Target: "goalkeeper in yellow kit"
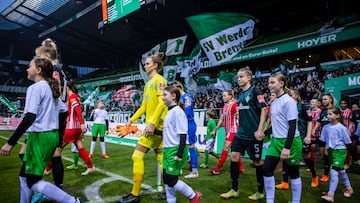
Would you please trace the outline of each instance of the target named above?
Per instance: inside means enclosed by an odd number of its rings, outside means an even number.
[[[145,70],[151,79],[145,84],[143,98],[141,106],[130,119],[128,125],[129,125],[145,113],[146,115],[146,125],[143,136],[141,136],[132,155],[133,165],[133,185],[131,193],[124,196],[118,201],[121,203],[125,203],[140,202],[140,190],[144,172],[144,156],[152,147],[156,154],[156,158],[162,167],[162,147],[163,149],[162,138],[163,123],[167,112],[167,108],[162,99],[163,90],[167,84],[166,80],[158,72],[164,64],[166,57],[164,53],[160,52],[147,58],[144,66]]]

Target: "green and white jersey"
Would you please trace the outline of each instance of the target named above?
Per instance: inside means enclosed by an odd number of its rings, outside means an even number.
[[[343,124],[339,123],[335,125],[333,125],[329,124],[324,126],[322,130],[321,135],[319,139],[324,142],[326,142],[326,149],[331,149],[335,150],[342,149],[347,149],[346,144],[351,144],[352,142],[350,138],[350,134],[348,129],[343,125]]]
[[[271,109],[270,116],[271,114],[272,136],[275,138],[287,138],[288,133],[289,129],[289,125],[288,121],[293,120],[298,120],[298,111],[296,101],[291,97],[287,94],[284,94],[274,100],[271,105]],[[298,124],[296,124],[295,138],[296,137],[300,135],[300,134],[298,130]]]
[[[240,139],[253,141],[255,140],[254,133],[257,131],[260,119],[261,112],[261,108],[266,107],[266,103],[263,95],[260,89],[252,86],[250,88],[244,91],[239,94],[238,104],[239,114],[239,127],[236,136],[240,138]]]
[[[164,148],[168,148],[178,146],[180,145],[180,134],[187,134],[188,130],[188,122],[187,117],[184,111],[181,107],[177,106],[169,107],[169,108],[168,112],[164,120],[163,137],[163,146]],[[188,139],[188,135],[187,137],[186,144],[189,144]]]

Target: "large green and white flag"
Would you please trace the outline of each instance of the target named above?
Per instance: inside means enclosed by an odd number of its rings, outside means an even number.
[[[216,83],[209,86],[209,88],[214,89],[218,89],[223,91],[226,90],[231,90],[234,83],[235,83],[236,79],[236,72],[228,72],[220,71],[218,76],[217,81]]]
[[[224,13],[205,13],[189,17],[187,20],[199,41],[199,43],[206,55],[212,63],[214,65],[219,65],[231,60],[235,56],[245,47],[246,41],[253,38],[253,32],[256,20],[255,18],[249,15],[238,13],[222,12]]]
[[[167,59],[165,62],[164,66],[164,76],[167,80],[168,77],[170,80],[173,78],[175,79],[172,75],[175,68],[174,65],[177,65],[176,64],[172,58],[177,58],[175,57],[181,54],[182,54],[184,49],[187,36],[186,34],[185,36],[177,37],[178,38],[169,39],[161,43],[156,45],[151,49],[142,55],[142,58],[140,63],[139,64],[140,73],[143,78],[144,82],[148,82],[149,78],[145,71],[143,67],[147,58],[150,56],[155,54],[159,52],[165,52]],[[165,75],[165,70],[167,74],[171,74],[169,75]],[[170,83],[173,81],[167,81]],[[168,66],[170,67],[165,67]],[[175,72],[176,74],[176,69]]]

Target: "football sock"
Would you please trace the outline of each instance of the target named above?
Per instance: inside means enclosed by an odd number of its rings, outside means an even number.
[[[258,192],[260,193],[264,193],[264,184],[263,169],[263,165],[257,165],[259,166],[255,166],[256,170],[256,175],[258,186]]]
[[[220,156],[220,159],[218,161],[218,165],[217,163],[216,169],[220,171],[220,170],[225,162],[228,156],[228,152],[227,150],[223,150]]]
[[[23,177],[19,176],[20,186],[20,203],[29,202],[31,202],[32,196],[32,191],[28,188],[26,180],[26,177]]]
[[[204,164],[207,165],[208,165],[209,152],[206,150],[205,149],[204,158]]]
[[[131,193],[132,195],[139,196],[140,192],[141,184],[143,178],[144,172],[144,161],[143,159],[145,155],[145,153],[136,149],[135,149],[132,156],[133,164],[133,181],[134,181]]]
[[[91,143],[90,150],[90,154],[93,154],[95,148],[96,142],[97,141],[92,141]]]
[[[167,203],[176,203],[176,192],[175,188],[171,187],[166,184],[165,183],[166,197]]]
[[[349,178],[346,172],[346,170],[342,169],[344,170],[340,170],[340,172],[339,170],[340,176],[345,186],[345,188],[349,188],[353,187],[351,186]]]
[[[63,188],[64,169],[64,167],[62,161],[61,156],[57,157],[53,157],[52,159],[53,167],[53,178],[55,185],[61,189]]]
[[[292,203],[300,203],[302,188],[302,182],[300,177],[299,177],[295,179],[291,179],[292,198]]]
[[[102,154],[106,154],[105,142],[100,142],[100,143]]]
[[[78,166],[79,154],[78,152],[74,152],[73,155],[74,162],[74,166]]]
[[[314,162],[315,162],[316,154],[315,150],[315,146],[313,143],[310,147],[310,154],[311,152],[310,159]]]
[[[210,152],[211,155],[218,159],[219,159],[219,155],[214,152]]]
[[[196,195],[193,189],[188,185],[182,181],[180,180],[178,180],[176,184],[175,184],[173,188],[177,191],[181,192],[181,193],[189,199],[191,199],[195,198]]]
[[[46,181],[42,180],[39,181],[33,185],[31,189],[36,192],[37,192],[41,193],[54,200],[61,202],[74,202],[74,197],[68,194],[59,188],[52,184]]]
[[[330,182],[329,189],[328,193],[331,195],[334,195],[335,192],[338,184],[338,172],[336,170],[332,169],[330,171]]]
[[[308,159],[304,159],[305,162],[307,166],[311,172],[312,174],[312,178],[315,178],[317,176],[315,168],[314,161],[310,158],[306,158]]]
[[[193,148],[189,148],[190,156],[190,161],[192,169],[192,172],[197,172],[198,170],[198,159],[196,151],[194,146]]]
[[[231,178],[232,184],[232,189],[236,191],[238,191],[238,186],[239,170],[239,162],[231,162],[230,165]]]
[[[93,165],[91,161],[85,148],[79,148],[78,151],[79,149],[79,154],[83,161],[86,163],[88,169],[89,168],[93,168]]]
[[[264,182],[266,197],[266,202],[269,203],[274,203],[275,191],[275,180],[274,176],[266,177],[264,175]]]
[[[282,170],[282,181],[287,183],[289,182],[288,178],[289,180],[288,176],[289,178],[288,173],[288,165],[284,162],[283,161]]]
[[[239,170],[241,171],[245,171],[245,169],[243,165],[242,158],[240,155],[239,162]]]

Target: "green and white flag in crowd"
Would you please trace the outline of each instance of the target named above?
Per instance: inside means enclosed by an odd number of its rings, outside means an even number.
[[[220,71],[218,76],[217,81],[216,83],[209,86],[209,88],[214,89],[218,89],[223,91],[226,90],[231,90],[234,83],[235,83],[236,77],[236,72],[228,72]]]
[[[172,56],[170,57],[168,57],[168,58],[165,65],[163,67],[163,75],[165,79],[166,79],[168,84],[172,84],[175,81],[178,68],[177,64],[176,63],[176,57]]]
[[[17,107],[11,102],[10,102],[6,96],[2,94],[0,94],[0,102],[2,103],[9,108],[9,110],[13,111],[11,112],[15,112],[17,111]]]
[[[231,60],[235,56],[245,47],[246,41],[253,38],[253,32],[256,20],[255,18],[249,15],[238,13],[222,12],[224,13],[205,13],[189,17],[187,20],[196,36],[203,50],[213,65],[219,65]]]
[[[146,59],[150,56],[155,54],[159,52],[165,52],[167,59],[165,62],[164,66],[170,66],[166,68],[164,68],[164,77],[171,80],[176,78],[172,76],[174,68],[176,67],[172,67],[177,64],[175,62],[174,64],[174,59],[171,59],[181,54],[182,54],[184,49],[187,36],[186,34],[185,36],[177,37],[178,38],[169,39],[161,43],[156,45],[151,49],[147,52],[142,55],[142,58],[140,63],[139,64],[140,73],[143,78],[144,82],[148,82],[149,78],[147,74],[144,70],[144,66]],[[172,81],[168,81],[168,83],[174,82]],[[176,74],[176,69],[175,72]],[[165,75],[168,74],[170,75]]]
[[[86,99],[83,103],[84,105],[95,106],[99,92],[99,87],[97,87]]]
[[[177,57],[176,62],[178,66],[178,72],[180,73],[180,77],[185,78],[192,77],[197,74],[200,70],[200,64],[201,50],[201,46],[198,44],[197,44],[189,56],[183,57]]]

